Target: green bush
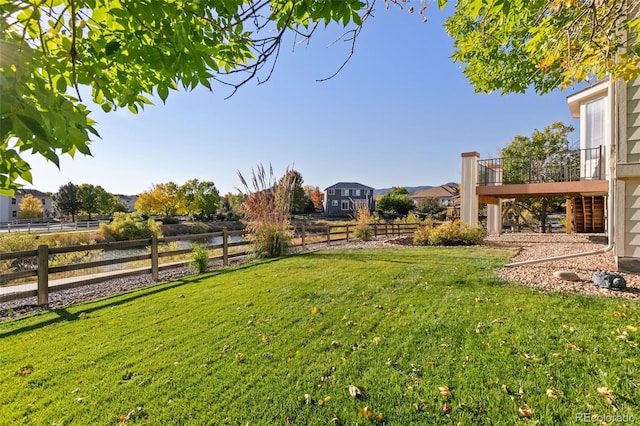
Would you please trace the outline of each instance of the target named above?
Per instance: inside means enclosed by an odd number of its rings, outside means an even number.
[[[275,258],[287,254],[291,246],[291,232],[282,228],[280,224],[275,224],[261,224],[261,226],[254,226],[254,231],[251,236],[254,255],[259,258]]]
[[[109,224],[101,224],[100,230],[105,238],[110,237],[117,241],[144,239],[150,238],[154,235],[158,237],[162,236],[160,224],[151,219],[145,220],[139,213],[123,213],[119,212],[114,214],[114,220]]]
[[[209,255],[205,245],[199,244],[194,244],[193,249],[191,266],[195,271],[196,273],[201,274],[207,271],[209,262]]]
[[[32,250],[37,247],[36,235],[32,234],[20,232],[12,232],[10,233],[5,233],[0,235],[0,253],[10,252]]]
[[[467,224],[446,223],[433,228],[429,224],[418,229],[414,234],[413,241],[415,245],[431,245],[454,246],[462,245],[466,246],[471,245],[475,245],[481,243],[486,235],[486,232],[480,227],[472,227]]]

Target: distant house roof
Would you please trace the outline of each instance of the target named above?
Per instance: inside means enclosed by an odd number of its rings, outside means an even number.
[[[374,188],[355,182],[339,182],[335,184],[326,188],[325,189],[325,190],[334,189],[362,189],[373,190]]]
[[[410,195],[411,198],[419,198],[442,197],[452,197],[457,195],[457,188],[454,188],[448,185],[441,185],[441,186],[430,188],[425,190],[421,190],[417,191]]]
[[[23,195],[25,196],[30,194],[31,195],[37,198],[48,197],[52,196],[51,195],[35,189],[21,189],[17,191],[18,194]]]

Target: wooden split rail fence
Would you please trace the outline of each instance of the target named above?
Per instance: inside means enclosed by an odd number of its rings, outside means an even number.
[[[186,266],[192,261],[183,258],[193,251],[192,243],[200,244],[210,252],[209,260],[221,262],[222,266],[227,266],[230,259],[245,256],[250,253],[250,242],[246,239],[247,231],[229,231],[225,230],[221,232],[145,239],[129,241],[62,247],[50,247],[42,244],[37,249],[17,252],[0,253],[0,272],[0,288],[0,303],[36,296],[38,305],[47,305],[49,301],[49,293],[136,275],[150,274],[153,281],[159,281],[159,272]],[[293,229],[293,245],[304,249],[313,244],[329,244],[339,241],[350,241],[355,239],[356,225],[348,225],[310,226],[300,226]],[[391,223],[371,224],[373,236],[384,236],[408,234],[412,233],[418,228],[419,224]],[[73,261],[67,264],[60,265],[52,261],[57,257],[76,253],[86,253],[88,258],[90,253],[116,253],[125,251],[123,256],[105,256],[100,260],[93,260],[86,262]],[[172,243],[182,243],[183,248],[172,247]],[[84,271],[79,276],[76,271]],[[167,258],[165,263],[160,260]],[[174,259],[181,256],[181,260]]]

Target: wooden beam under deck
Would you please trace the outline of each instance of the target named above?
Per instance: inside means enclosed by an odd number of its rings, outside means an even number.
[[[525,184],[498,185],[492,186],[476,186],[476,194],[482,199],[489,200],[493,198],[500,198],[504,199],[513,198],[561,197],[601,195],[607,195],[608,189],[608,180],[592,180],[590,181],[560,182]]]

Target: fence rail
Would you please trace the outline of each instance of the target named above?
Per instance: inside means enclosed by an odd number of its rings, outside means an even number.
[[[43,244],[35,250],[5,253],[0,253],[0,262],[8,272],[0,273],[0,303],[37,296],[39,305],[48,305],[49,293],[76,287],[95,284],[119,278],[148,274],[151,274],[152,280],[158,281],[159,272],[185,266],[192,261],[183,257],[193,251],[191,247],[172,247],[172,243],[181,244],[208,241],[203,244],[210,253],[209,261],[222,261],[223,267],[228,265],[230,259],[249,255],[250,244],[246,239],[246,231],[225,231],[221,232],[157,238],[120,242],[63,247],[49,247]],[[329,245],[334,242],[354,240],[356,225],[352,224],[323,226],[300,226],[293,229],[293,246],[305,249],[312,244],[322,243]],[[51,265],[56,256],[78,253],[98,253],[103,254],[132,249],[140,252],[85,262],[74,261],[63,265]],[[377,223],[371,225],[374,236],[382,236],[410,234],[418,228],[419,224],[391,223]],[[55,275],[84,270],[85,274],[56,279]],[[113,265],[122,265],[123,269],[95,271]],[[37,282],[23,282],[30,277],[37,277]],[[166,258],[166,262],[159,261]]]
[[[567,151],[543,156],[529,156],[487,159],[478,161],[478,185],[523,184],[557,182],[568,182],[586,180],[600,180],[605,179],[604,166],[605,168],[604,148],[600,146],[595,148]]]
[[[74,222],[54,221],[21,220],[20,220],[15,221],[0,223],[0,232],[25,232],[29,233],[34,232],[45,232],[67,230],[94,229],[99,227],[101,223],[108,223],[108,220],[98,220]]]

